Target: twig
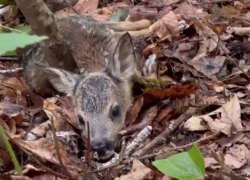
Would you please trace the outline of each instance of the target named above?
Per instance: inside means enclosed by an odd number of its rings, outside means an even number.
[[[15,73],[16,72],[23,71],[24,68],[20,67],[22,68],[18,68],[7,70],[0,70],[0,73],[4,74],[9,73]]]
[[[157,106],[153,106],[147,110],[144,114],[144,117],[143,117],[141,122],[137,124],[129,126],[129,127],[123,130],[118,134],[122,135],[126,135],[132,132],[134,132],[140,130],[141,130],[151,124],[151,123],[156,116],[157,114]]]
[[[68,6],[69,8],[73,10],[76,14],[80,14],[73,8],[74,7],[70,5],[67,1],[68,0],[63,0]]]
[[[87,145],[86,146],[87,150],[86,154],[87,166],[90,167],[91,167],[91,156],[90,151],[91,153],[90,146],[90,134],[89,121],[87,121]]]
[[[146,155],[136,158],[129,158],[120,163],[110,165],[110,166],[103,167],[102,169],[98,169],[87,172],[90,174],[93,173],[97,173],[103,171],[107,169],[113,168],[119,165],[126,164],[131,162],[135,159],[142,160],[152,158],[156,156],[168,154],[172,151],[183,149],[191,146],[196,143],[197,144],[202,143],[209,140],[214,138],[218,136],[221,133],[215,133],[217,134],[213,134],[209,136],[205,137],[193,142],[189,143],[185,145],[169,149],[168,148],[168,152],[162,152],[154,153]]]
[[[213,4],[221,3],[232,2],[237,1],[235,0],[219,0],[217,1],[204,2],[200,3],[192,3],[192,5],[200,5]]]
[[[119,156],[119,162],[121,163],[124,157],[126,146],[126,142],[125,137],[122,137],[122,145],[121,150]]]
[[[59,151],[58,143],[55,130],[53,116],[51,119],[51,124],[53,136],[55,144],[56,153],[57,153],[58,160],[62,168],[65,173],[69,178],[69,179],[73,180],[74,179],[63,163],[60,152]]]
[[[139,157],[140,156],[145,155],[148,151],[153,149],[158,143],[165,142],[167,137],[174,131],[178,128],[181,123],[190,117],[195,113],[196,109],[191,107],[187,111],[177,118],[174,122],[174,124],[172,128],[168,128],[165,130],[159,135],[155,138],[149,143],[140,150],[135,153],[135,155]]]
[[[144,128],[135,138],[126,148],[125,152],[125,156],[127,156],[131,154],[131,152],[139,146],[143,140],[145,140],[150,134],[152,130],[152,126],[148,126]]]
[[[17,61],[19,59],[16,57],[5,57],[1,56],[0,59],[2,61]]]

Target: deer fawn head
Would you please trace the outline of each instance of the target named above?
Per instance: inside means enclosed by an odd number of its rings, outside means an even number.
[[[59,91],[72,96],[74,102],[79,124],[83,131],[83,135],[86,135],[86,128],[87,120],[89,123],[91,149],[98,154],[99,158],[104,160],[109,158],[113,155],[118,139],[118,133],[123,127],[127,111],[131,105],[131,79],[134,74],[136,63],[134,58],[133,45],[130,35],[127,33],[121,36],[113,53],[111,58],[108,63],[106,68],[103,72],[87,73],[80,75],[54,68],[45,68],[44,71],[53,86]]]

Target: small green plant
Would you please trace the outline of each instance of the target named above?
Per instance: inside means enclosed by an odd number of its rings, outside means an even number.
[[[0,139],[1,141],[1,138],[4,143],[7,149],[10,154],[12,161],[18,174],[18,175],[23,176],[22,172],[16,157],[12,148],[8,140],[4,131],[4,130],[0,124]]]
[[[204,179],[205,173],[205,164],[204,159],[199,149],[196,145],[193,145],[193,146],[189,151],[180,153],[169,157],[170,158],[154,161],[153,164],[158,170],[164,174],[180,180],[193,180]]]

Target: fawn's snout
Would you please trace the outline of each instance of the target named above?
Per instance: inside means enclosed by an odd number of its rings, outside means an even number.
[[[105,159],[109,158],[113,155],[114,151],[114,148],[116,143],[111,141],[104,138],[99,138],[101,139],[95,139],[92,141],[91,142],[91,149],[92,151],[97,152],[98,155],[100,159]]]

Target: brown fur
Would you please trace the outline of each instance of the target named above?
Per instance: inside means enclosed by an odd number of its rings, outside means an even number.
[[[118,138],[118,133],[123,127],[126,113],[131,105],[131,82],[132,78],[136,73],[136,63],[134,55],[132,41],[130,35],[127,33],[122,36],[118,36],[110,29],[104,25],[92,20],[79,17],[71,17],[57,21],[58,25],[64,37],[65,43],[72,55],[81,74],[75,74],[73,68],[65,67],[68,62],[64,61],[58,68],[48,66],[43,68],[33,65],[38,61],[42,61],[43,57],[38,53],[39,49],[34,52],[28,52],[32,54],[31,59],[26,68],[25,76],[30,85],[38,92],[53,91],[51,88],[47,88],[50,83],[56,90],[72,96],[75,104],[75,111],[79,117],[83,119],[85,123],[88,121],[90,126],[91,144],[95,141],[107,141],[107,146],[104,153],[99,156],[104,159],[108,158],[113,154]],[[120,116],[113,118],[111,113],[118,104],[120,108]],[[84,124],[80,124],[83,130],[83,134],[86,134]],[[46,88],[41,88],[46,84]],[[59,55],[54,57],[58,58]]]

